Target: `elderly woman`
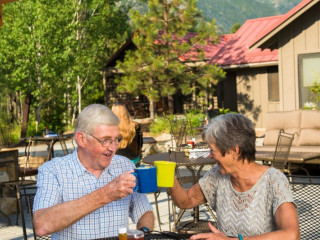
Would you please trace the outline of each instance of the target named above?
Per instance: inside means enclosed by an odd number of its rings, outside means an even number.
[[[180,186],[176,179],[174,185],[170,190],[173,199],[175,203],[179,208],[186,209],[192,208],[201,204],[208,202],[216,212],[217,218],[217,228],[209,224],[212,233],[203,233],[192,236],[191,239],[209,239],[213,240],[228,239],[242,239],[247,240],[252,239],[259,240],[267,239],[296,240],[300,238],[298,219],[293,199],[286,176],[275,168],[255,163],[255,132],[253,124],[249,119],[240,114],[231,114],[221,115],[211,120],[210,124],[206,126],[202,136],[207,142],[210,148],[210,155],[217,163],[199,182],[187,190]]]

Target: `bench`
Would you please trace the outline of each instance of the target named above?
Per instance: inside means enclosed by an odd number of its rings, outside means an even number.
[[[279,131],[282,129],[286,132],[294,134],[294,138],[291,149],[291,152],[320,152],[320,111],[312,110],[297,110],[293,111],[271,112],[267,113],[266,120],[266,125],[265,134],[263,142],[263,146],[257,146],[257,151],[274,151],[277,141]]]

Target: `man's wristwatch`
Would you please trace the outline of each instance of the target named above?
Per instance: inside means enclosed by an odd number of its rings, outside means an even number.
[[[147,227],[143,227],[138,230],[140,230],[144,232],[145,233],[149,233],[150,231]]]

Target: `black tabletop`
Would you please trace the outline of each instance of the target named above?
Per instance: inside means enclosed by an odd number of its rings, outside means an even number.
[[[179,234],[172,232],[161,232],[157,233],[145,233],[144,238],[144,240],[166,240],[164,239],[171,240],[177,239],[184,240],[188,240],[193,235],[189,234]],[[117,240],[119,239],[117,235],[116,237],[111,237],[98,239],[101,240]],[[130,240],[129,238],[128,240]]]

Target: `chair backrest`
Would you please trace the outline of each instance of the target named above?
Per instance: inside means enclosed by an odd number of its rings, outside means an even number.
[[[135,138],[137,139],[136,144],[136,153],[139,157],[139,161],[140,160],[142,159],[142,155],[143,139],[143,133],[141,127],[141,125],[137,122],[135,122],[136,135]]]
[[[282,171],[286,171],[287,167],[287,162],[292,144],[292,143],[294,139],[294,134],[287,133],[282,129],[279,131],[278,138],[274,154],[272,164],[272,166]]]
[[[299,223],[300,228],[301,240],[320,239],[320,200],[320,177],[300,176],[288,176],[295,204],[297,208]]]
[[[170,128],[171,140],[172,145],[172,149],[178,151],[184,146],[188,146],[187,145],[183,143],[186,143],[186,141],[187,127],[188,123],[186,119],[175,119],[173,120],[169,119]]]
[[[33,176],[37,175],[37,169],[47,160],[47,156],[46,151],[43,151],[39,142],[35,141],[34,141],[32,137],[29,137],[26,141],[25,151],[25,155],[18,158],[19,166],[19,176],[23,179],[28,176]]]
[[[43,237],[36,236],[36,235],[33,223],[33,205],[34,201],[35,193],[33,194],[28,194],[25,196],[27,199],[27,204],[28,210],[30,213],[31,214],[32,226],[34,237],[35,240],[46,240],[51,239],[51,235],[41,236]]]

